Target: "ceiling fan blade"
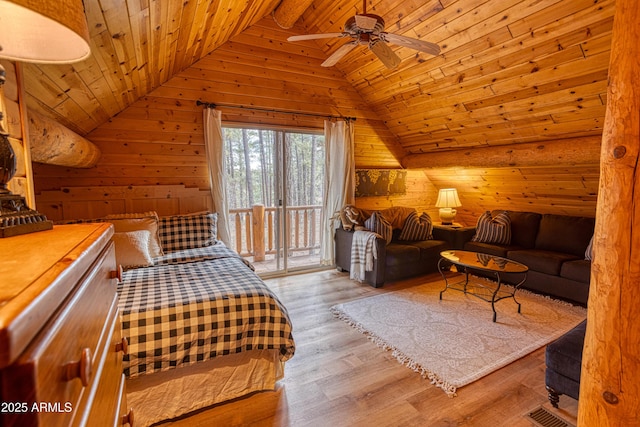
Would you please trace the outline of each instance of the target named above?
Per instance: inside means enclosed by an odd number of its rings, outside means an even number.
[[[360,15],[356,14],[355,17],[355,22],[358,27],[363,30],[369,31],[375,29],[377,22],[378,24],[378,20],[374,17],[369,16],[365,15]]]
[[[291,36],[286,39],[290,42],[306,40],[321,39],[327,38],[344,37],[348,35],[348,33],[324,33],[320,34],[313,34],[301,35]]]
[[[407,37],[395,34],[387,33],[380,33],[380,37],[384,40],[391,43],[417,50],[433,55],[438,55],[440,52],[440,48],[437,44],[412,38]]]
[[[356,47],[358,43],[356,41],[352,41],[343,45],[338,49],[328,58],[320,65],[323,67],[329,67],[334,65],[348,53]]]
[[[400,64],[401,60],[391,49],[384,41],[377,40],[377,41],[370,43],[369,47],[372,51],[385,66],[390,69],[394,69]]]

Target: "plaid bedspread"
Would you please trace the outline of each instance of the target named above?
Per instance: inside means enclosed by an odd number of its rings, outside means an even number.
[[[224,355],[255,349],[279,349],[283,362],[292,357],[295,350],[291,324],[286,309],[266,285],[239,256],[219,242],[210,247],[172,252],[156,260],[156,266],[127,270],[118,286],[119,304],[124,336],[129,338],[129,352],[124,357],[124,374],[131,378],[144,374],[167,370]]]

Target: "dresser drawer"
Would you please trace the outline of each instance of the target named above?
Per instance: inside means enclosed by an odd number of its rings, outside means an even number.
[[[117,319],[116,280],[112,278],[115,260],[113,243],[109,243],[85,276],[80,281],[75,291],[61,306],[58,312],[14,364],[5,369],[2,374],[3,399],[26,403],[28,410],[25,414],[4,414],[4,426],[17,425],[68,426],[78,414],[84,412],[83,406],[88,401],[104,350],[112,338],[110,319]]]
[[[117,314],[108,324],[111,338],[101,356],[100,371],[95,373],[96,383],[90,394],[90,401],[86,403],[85,416],[78,422],[74,421],[75,425],[103,427],[108,426],[118,426],[122,424],[122,418],[124,410],[120,408],[125,391],[124,378],[122,371],[122,361],[123,355],[127,350],[127,343],[123,342],[120,319]]]

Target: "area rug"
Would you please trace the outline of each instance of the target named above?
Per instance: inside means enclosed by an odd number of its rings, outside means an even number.
[[[491,304],[475,297],[455,290],[447,290],[439,301],[439,293],[443,288],[442,280],[398,291],[389,292],[333,306],[331,312],[365,334],[379,346],[392,352],[399,362],[418,372],[432,383],[441,388],[451,397],[455,396],[458,388],[473,382],[553,341],[585,319],[586,309],[521,290],[515,294],[522,306],[521,313],[517,313],[517,304],[510,298],[496,302],[497,322],[492,322]]]

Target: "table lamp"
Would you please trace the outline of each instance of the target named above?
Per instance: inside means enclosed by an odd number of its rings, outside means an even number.
[[[456,215],[457,211],[453,208],[461,206],[461,203],[455,188],[449,188],[445,189],[440,189],[438,195],[437,201],[435,206],[439,208],[439,214],[442,225],[452,225],[454,219]]]
[[[82,0],[0,0],[0,57],[8,60],[50,64],[77,62],[90,56],[89,33]],[[9,132],[4,101],[4,92],[5,74],[4,69],[0,64],[0,237],[8,237],[52,228],[52,222],[47,220],[45,216],[30,208],[22,196],[12,194],[7,186],[16,171],[16,157],[9,139]]]

